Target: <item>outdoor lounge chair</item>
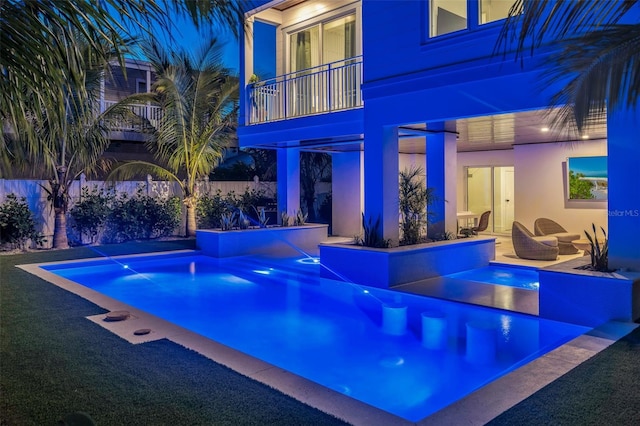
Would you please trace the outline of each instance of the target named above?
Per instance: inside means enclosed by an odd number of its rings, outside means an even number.
[[[534,223],[534,232],[536,236],[555,236],[558,240],[559,255],[578,253],[578,249],[572,244],[572,241],[580,239],[580,235],[576,233],[569,233],[560,225],[551,219],[543,218],[537,218]]]
[[[512,228],[512,242],[517,256],[524,259],[537,260],[556,260],[559,252],[557,237],[549,236],[534,236],[527,228],[515,220]]]

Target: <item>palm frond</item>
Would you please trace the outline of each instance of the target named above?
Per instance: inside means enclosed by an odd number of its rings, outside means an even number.
[[[640,77],[640,24],[633,25],[615,25],[596,31],[562,41],[560,50],[549,58],[549,68],[542,76],[542,85],[553,85],[560,81],[564,82],[562,89],[552,97],[551,104],[563,105],[554,125],[563,127],[575,125],[580,133],[588,132],[589,128],[605,119],[607,107],[612,108],[628,105],[635,105],[638,100]]]
[[[107,181],[129,180],[133,178],[137,178],[144,177],[149,174],[154,176],[162,180],[169,180],[178,182],[182,187],[182,182],[179,177],[169,170],[159,165],[150,162],[142,161],[130,161],[118,165],[117,167],[113,168],[106,178]]]
[[[225,141],[229,139],[228,129],[232,127],[238,89],[237,80],[221,65],[220,44],[213,38],[195,56],[185,52],[167,51],[152,40],[147,41],[143,48],[149,55],[153,67],[158,77],[152,88],[164,117],[147,144],[155,159],[173,173],[185,177],[185,186],[189,193],[193,193],[196,182],[211,172],[221,159]]]
[[[542,44],[551,40],[563,40],[569,35],[590,32],[605,25],[616,24],[631,10],[636,6],[639,0],[626,0],[622,1],[600,0],[579,1],[569,0],[516,0],[511,8],[498,38],[495,50],[506,54],[510,51],[515,52],[517,58],[527,51],[531,53]]]
[[[168,33],[173,24],[168,17],[177,14],[189,16],[197,24],[213,20],[221,27],[230,27],[235,34],[243,20],[243,9],[252,7],[252,1],[244,0],[200,1],[183,0],[166,2],[155,0],[138,1],[134,0],[70,1],[49,0],[27,1],[5,0],[0,2],[0,26],[2,30],[2,41],[0,45],[0,119],[9,123],[14,128],[29,128],[30,117],[36,116],[42,122],[45,118],[43,109],[50,118],[54,112],[52,105],[57,105],[56,114],[61,117],[65,116],[63,85],[72,81],[78,91],[83,91],[83,83],[90,79],[79,64],[102,63],[115,57],[124,71],[125,56],[129,51],[132,34],[141,32],[150,35],[158,28]],[[89,60],[80,48],[69,42],[79,38],[88,43],[93,59]],[[16,156],[3,150],[3,167],[9,169],[8,162]],[[6,143],[2,142],[1,148],[7,148]],[[49,102],[55,97],[57,102]],[[103,45],[110,46],[106,51]]]

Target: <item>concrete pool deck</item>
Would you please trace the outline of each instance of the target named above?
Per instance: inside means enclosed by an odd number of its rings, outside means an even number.
[[[623,323],[608,323],[581,336],[504,376],[417,423],[413,423],[327,388],[235,350],[111,298],[40,268],[40,264],[18,265],[22,269],[94,303],[108,312],[126,310],[131,316],[124,321],[104,321],[106,313],[86,317],[91,321],[114,333],[133,344],[141,344],[152,340],[167,339],[251,378],[276,389],[302,402],[356,425],[464,424],[473,425],[484,424],[607,347],[634,329],[638,325]],[[149,334],[138,336],[133,333],[141,329],[151,329]],[[143,255],[117,257],[124,259]],[[187,253],[192,251],[180,251],[172,253]]]

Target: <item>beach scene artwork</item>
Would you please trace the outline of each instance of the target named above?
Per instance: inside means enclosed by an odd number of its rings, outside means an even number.
[[[567,159],[568,181],[568,198],[571,200],[607,200],[608,196],[608,187],[607,156],[594,156],[592,157],[573,157]]]

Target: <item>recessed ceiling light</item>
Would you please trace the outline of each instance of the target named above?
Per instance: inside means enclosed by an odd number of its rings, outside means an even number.
[[[547,127],[542,127],[541,130],[543,132],[548,132],[550,129]]]
[[[589,135],[583,135],[580,137],[584,140],[589,139]]]

